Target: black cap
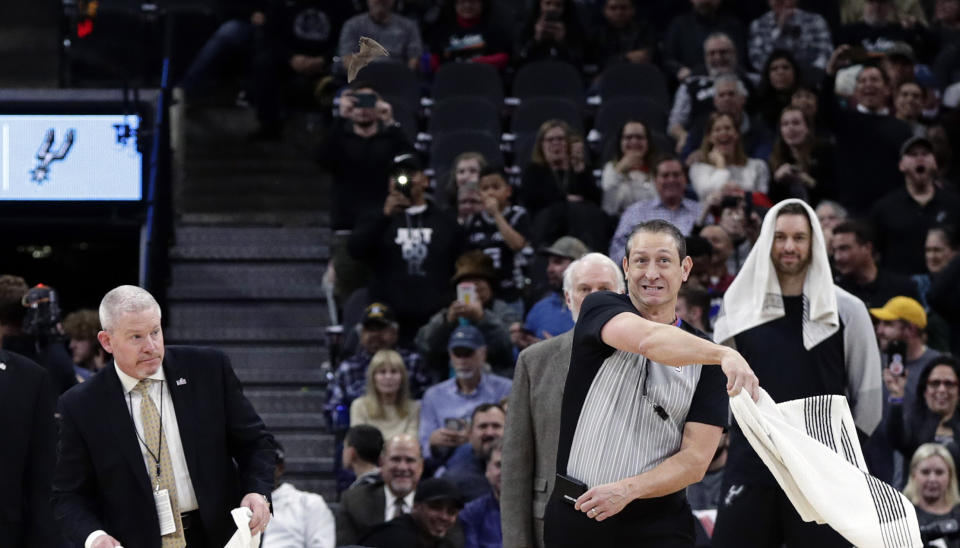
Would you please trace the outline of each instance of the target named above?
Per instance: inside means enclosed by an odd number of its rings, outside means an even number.
[[[422,502],[445,501],[453,502],[458,508],[462,508],[464,504],[462,496],[454,484],[447,480],[442,478],[429,478],[419,483],[416,489],[414,500],[415,503]]]
[[[924,146],[932,152],[934,148],[931,141],[924,137],[920,136],[914,136],[904,141],[900,148],[900,157],[904,156],[909,150],[909,149],[915,145],[920,144]]]
[[[406,153],[393,157],[393,172],[398,173],[402,172],[409,173],[421,172],[423,169],[422,165],[417,155],[413,153]]]
[[[378,302],[374,302],[367,306],[360,323],[365,327],[374,326],[388,326],[394,324],[396,321],[394,313],[388,305]]]

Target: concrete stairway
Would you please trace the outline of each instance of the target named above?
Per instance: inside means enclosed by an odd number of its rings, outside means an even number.
[[[176,166],[175,209],[178,213],[170,259],[166,337],[168,343],[210,345],[227,352],[251,402],[287,452],[287,481],[335,501],[334,442],[322,411],[326,398],[328,356],[325,334],[330,318],[322,280],[329,256],[330,232],[325,211],[327,181],[314,159],[315,138],[304,132],[304,118],[294,121],[295,128],[280,142],[247,144],[242,137],[253,129],[251,112],[233,107],[206,107],[185,112],[176,105],[172,140]]]

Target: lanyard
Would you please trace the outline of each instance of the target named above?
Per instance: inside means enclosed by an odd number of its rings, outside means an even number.
[[[163,415],[163,387],[164,381],[160,381],[160,404],[158,434],[158,447],[156,455],[136,429],[135,430],[138,439],[143,445],[152,459],[154,460],[156,467],[156,489],[159,490],[161,471],[161,455],[163,440],[163,431],[162,427]],[[128,403],[130,412],[132,417],[132,391],[128,393]],[[149,397],[149,394],[142,394],[141,397]]]

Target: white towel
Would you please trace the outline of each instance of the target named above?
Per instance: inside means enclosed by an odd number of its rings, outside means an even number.
[[[762,388],[761,397],[756,403],[743,391],[730,400],[731,409],[746,438],[771,472],[803,520],[829,525],[855,546],[866,548],[922,548],[922,543],[915,511],[909,500],[889,485],[868,474],[848,404],[843,396],[818,396],[776,404]]]
[[[225,546],[225,548],[258,548],[260,545],[260,532],[255,535],[251,535],[249,527],[249,523],[252,516],[252,512],[249,508],[243,507],[232,509],[231,514],[237,527],[237,531],[233,535]]]
[[[803,327],[803,340],[805,349],[809,350],[839,330],[839,318],[835,292],[824,238],[815,213],[805,202],[794,198],[778,202],[766,215],[758,238],[740,271],[725,293],[721,310],[715,324],[714,339],[717,343],[726,344],[737,334],[781,317],[785,315],[780,285],[770,254],[773,242],[777,213],[785,204],[800,203],[807,211],[812,224],[811,260],[803,288],[804,304]]]

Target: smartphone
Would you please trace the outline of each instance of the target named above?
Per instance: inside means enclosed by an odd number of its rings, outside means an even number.
[[[457,298],[460,303],[468,305],[478,302],[475,284],[468,282],[462,282],[457,285]]]
[[[369,93],[359,93],[354,95],[356,108],[374,108],[376,104],[377,100],[377,96],[373,94]]]
[[[587,485],[583,482],[574,478],[558,473],[556,474],[555,492],[561,497],[563,501],[568,503],[573,506],[581,495],[588,490]]]
[[[466,423],[465,419],[461,418],[446,418],[444,421],[444,428],[460,432],[466,430]]]
[[[906,374],[904,364],[906,349],[906,345],[905,341],[895,340],[888,343],[886,351],[888,367],[893,375],[899,376],[903,376]]]

